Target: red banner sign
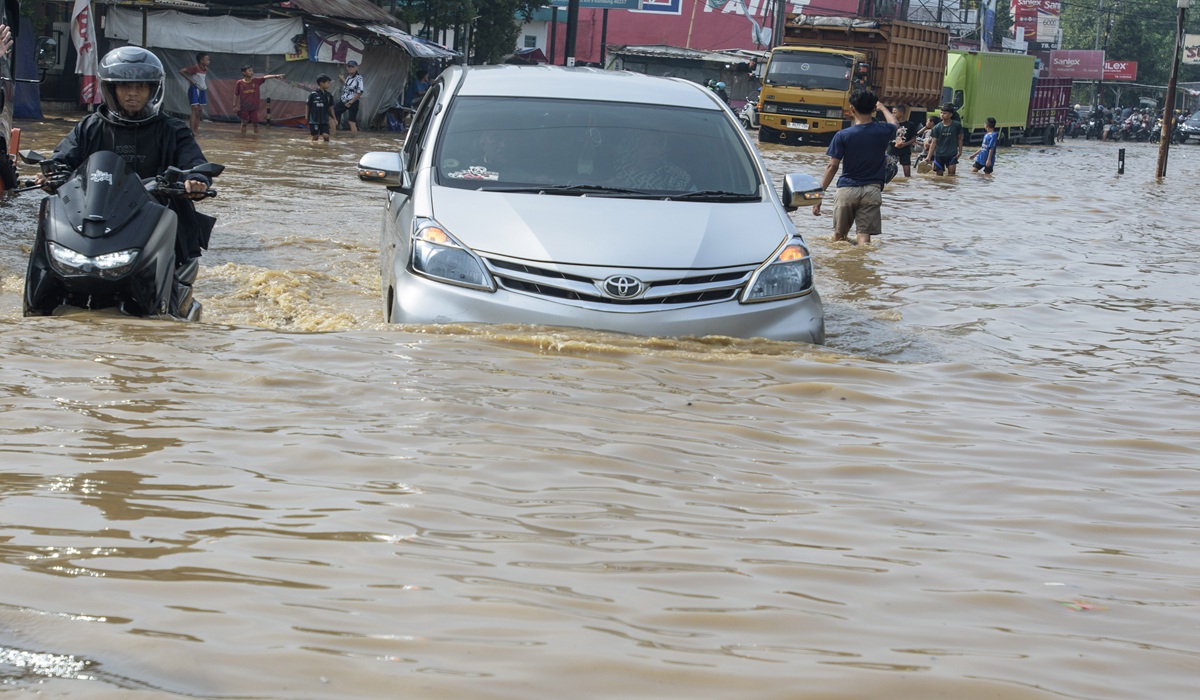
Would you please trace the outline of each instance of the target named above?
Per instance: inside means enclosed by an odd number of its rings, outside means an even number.
[[[1137,79],[1137,69],[1138,63],[1134,61],[1116,61],[1104,60],[1103,81],[1133,81]]]
[[[1104,52],[1089,50],[1055,50],[1050,52],[1049,76],[1053,77],[1092,80],[1104,79]]]

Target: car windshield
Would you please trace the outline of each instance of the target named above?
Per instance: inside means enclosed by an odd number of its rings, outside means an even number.
[[[1185,123],[1191,127],[1200,128],[1200,115],[1196,115],[1189,118]]]
[[[849,57],[814,53],[780,51],[771,57],[764,83],[771,85],[812,89],[829,89],[843,91],[849,87],[853,62]]]
[[[761,198],[757,165],[734,121],[721,111],[629,103],[539,98],[461,96],[454,101],[434,151],[437,184],[456,188],[607,197],[658,197],[691,193]]]

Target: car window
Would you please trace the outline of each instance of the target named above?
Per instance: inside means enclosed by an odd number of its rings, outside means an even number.
[[[406,168],[411,173],[416,171],[419,159],[425,147],[425,142],[429,132],[429,126],[436,111],[435,107],[438,103],[440,93],[444,86],[440,81],[428,90],[413,118],[403,149],[406,156]]]
[[[747,195],[759,195],[761,185],[755,160],[733,121],[723,111],[627,103],[536,98],[456,97],[445,119],[435,152],[438,185],[472,189],[512,188],[527,185],[603,187],[629,189],[644,193],[664,194],[714,190]]]

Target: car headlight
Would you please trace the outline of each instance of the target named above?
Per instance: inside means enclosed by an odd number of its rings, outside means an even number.
[[[134,267],[140,252],[136,248],[90,257],[53,242],[48,243],[51,265],[59,274],[67,276],[82,275],[95,275],[105,279],[116,279],[126,274]]]
[[[811,258],[807,249],[798,239],[793,239],[769,261],[757,270],[747,286],[741,301],[747,303],[770,301],[802,295],[811,291],[813,283],[813,271]]]
[[[494,282],[478,256],[460,243],[435,221],[425,219],[417,221],[414,227],[412,246],[411,269],[415,272],[429,278],[448,283],[489,291],[495,291]]]

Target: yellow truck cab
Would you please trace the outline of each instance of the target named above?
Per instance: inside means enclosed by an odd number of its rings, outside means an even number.
[[[869,85],[870,66],[864,53],[830,48],[798,47],[778,47],[771,54],[765,73],[759,107],[760,141],[784,141],[799,144],[827,144],[834,133],[850,125],[849,96],[854,89]]]
[[[886,105],[904,105],[919,111],[935,108],[941,98],[949,38],[948,29],[885,18],[829,17],[789,14],[783,28],[782,45],[772,50],[765,72],[758,108],[760,141],[815,145],[827,145],[836,132],[852,123],[850,95],[857,88],[870,87]]]

